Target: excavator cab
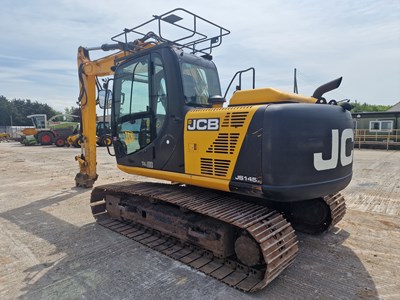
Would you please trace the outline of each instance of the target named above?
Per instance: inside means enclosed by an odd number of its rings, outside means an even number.
[[[155,169],[176,172],[184,172],[183,144],[184,136],[183,131],[186,112],[192,109],[212,107],[207,100],[214,95],[221,95],[221,90],[217,70],[213,62],[181,51],[173,48],[168,45],[160,45],[143,52],[140,56],[127,60],[116,68],[114,77],[112,121],[114,146],[118,164],[136,167],[150,167]]]

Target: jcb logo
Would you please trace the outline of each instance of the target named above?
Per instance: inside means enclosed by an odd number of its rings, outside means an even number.
[[[325,170],[334,169],[337,167],[339,160],[340,155],[340,162],[343,167],[352,163],[353,159],[353,148],[348,156],[346,153],[346,144],[347,140],[351,139],[351,141],[354,141],[353,129],[347,129],[343,130],[342,135],[340,141],[340,154],[339,151],[339,130],[335,128],[332,132],[332,141],[331,158],[326,160],[322,159],[322,153],[314,153],[314,166],[316,170],[321,171]]]
[[[219,130],[219,118],[208,118],[206,119],[188,119],[187,130],[192,131],[196,130],[201,131],[215,131]]]

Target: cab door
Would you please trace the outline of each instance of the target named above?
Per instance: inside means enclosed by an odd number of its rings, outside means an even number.
[[[125,165],[152,168],[156,165],[161,165],[157,158],[157,142],[163,134],[167,123],[167,104],[168,100],[166,79],[164,67],[162,62],[161,55],[153,53],[129,61],[120,66],[116,71],[114,79],[113,124],[113,134],[115,145],[115,150],[118,162]]]

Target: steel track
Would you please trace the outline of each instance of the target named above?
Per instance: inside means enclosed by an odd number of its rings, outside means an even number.
[[[298,242],[293,228],[280,213],[260,205],[248,203],[205,189],[194,187],[186,187],[156,183],[121,182],[97,187],[92,191],[91,203],[92,213],[99,224],[182,262],[233,287],[243,291],[252,292],[262,289],[266,286],[294,261],[298,250]],[[223,259],[216,257],[209,251],[184,241],[180,241],[175,238],[137,223],[132,220],[126,221],[112,219],[106,210],[105,195],[110,195],[123,198],[136,197],[146,198],[150,201],[160,201],[175,205],[181,208],[219,220],[246,232],[258,243],[264,262],[263,266],[249,267],[242,264],[233,256]]]
[[[323,199],[328,206],[329,206],[331,214],[331,223],[329,226],[328,230],[334,227],[344,216],[346,212],[346,208],[344,196],[339,193],[335,194],[323,197]]]

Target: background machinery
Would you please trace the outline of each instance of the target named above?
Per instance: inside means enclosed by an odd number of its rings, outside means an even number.
[[[26,117],[31,119],[32,123],[35,128],[27,128],[22,131],[23,135],[21,142],[26,145],[32,145],[36,144],[45,145],[50,145],[54,144],[59,147],[63,147],[66,143],[67,137],[74,133],[77,127],[78,123],[76,122],[68,122],[64,121],[60,122],[54,120],[61,117],[70,118],[79,118],[79,116],[67,114],[59,114],[52,117],[48,120],[46,114],[33,114]]]
[[[111,130],[110,123],[105,121],[98,121],[96,125],[97,144],[100,146],[111,146],[112,142],[111,134]]]
[[[110,123],[108,122],[102,121],[98,121],[96,124],[96,142],[98,146],[111,146],[112,142],[111,133]],[[81,148],[82,138],[81,134],[80,133],[76,133],[67,137],[67,142],[69,146],[72,146],[77,148]]]
[[[92,187],[97,178],[96,169],[96,103],[111,109],[111,134],[118,168],[124,172],[166,180],[175,183],[123,182],[94,187],[91,196],[91,209],[98,223],[172,257],[236,288],[246,291],[255,291],[264,287],[292,263],[298,250],[298,243],[294,229],[312,233],[321,233],[334,226],[345,214],[344,198],[338,192],[347,186],[352,177],[353,125],[351,116],[346,105],[339,106],[333,99],[327,104],[323,94],[340,86],[341,78],[319,87],[311,97],[288,93],[269,88],[254,89],[248,90],[241,90],[240,84],[225,108],[216,67],[212,61],[211,51],[220,44],[229,31],[184,9],[175,9],[113,37],[114,43],[94,48],[78,48],[78,61],[84,146],[83,153],[76,157],[81,170],[75,177],[76,186]],[[100,50],[118,50],[114,54],[90,61],[89,51]],[[96,78],[111,75],[111,79],[100,87]],[[166,37],[174,28],[182,33],[174,38]],[[146,28],[153,23],[158,28],[157,35]],[[215,31],[211,33],[201,31],[202,25]]]
[[[0,132],[0,142],[3,141],[9,141],[10,137],[10,134],[6,133]]]

